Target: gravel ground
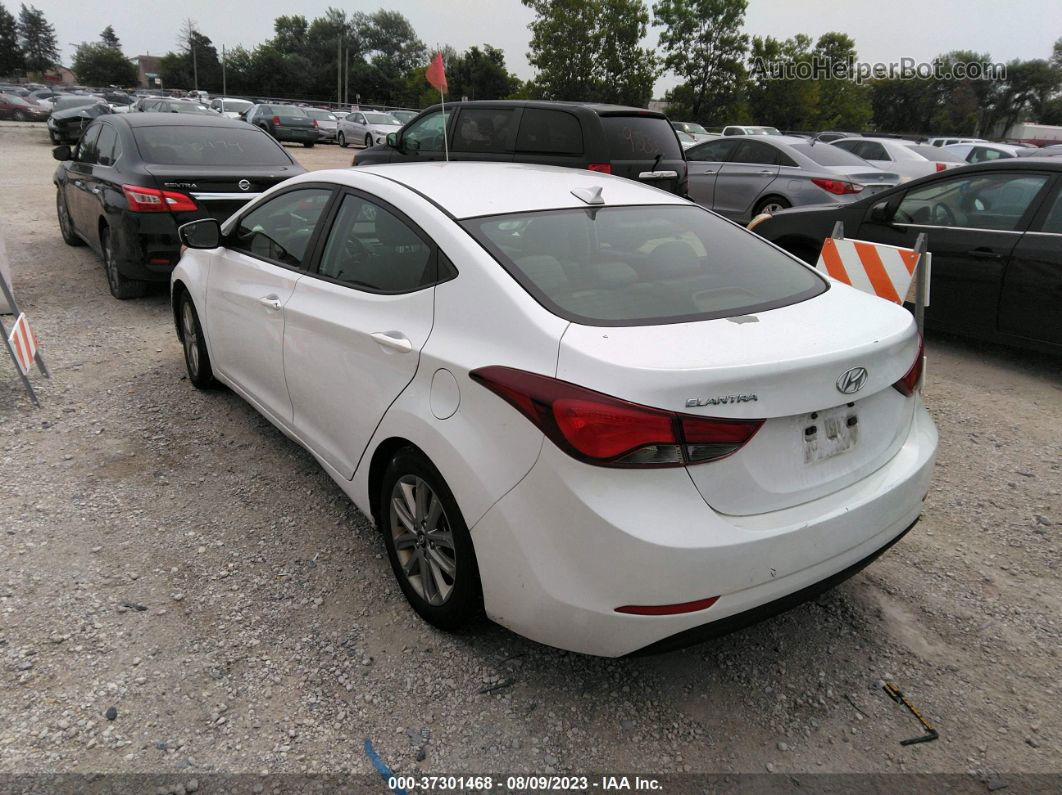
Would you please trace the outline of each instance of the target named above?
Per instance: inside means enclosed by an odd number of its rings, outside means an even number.
[[[1062,382],[1059,360],[931,336],[926,398],[941,432],[939,465],[921,524],[878,562],[819,600],[726,638],[680,652],[633,660],[600,660],[541,647],[487,622],[461,635],[441,634],[414,617],[393,580],[381,541],[312,459],[231,392],[199,393],[188,384],[164,292],[122,303],[109,297],[101,265],[91,251],[62,244],[55,219],[51,155],[42,127],[0,125],[0,211],[19,296],[41,339],[53,380],[34,377],[44,408],[33,409],[6,361],[0,367],[0,502],[4,533],[0,556],[0,772],[171,772],[194,777],[219,772],[371,772],[365,737],[396,772],[969,772],[980,787],[1019,772],[1061,772],[1059,527],[1062,522]],[[894,679],[941,731],[939,741],[901,748],[899,740],[921,733],[915,719],[881,692],[881,679]],[[290,151],[310,169],[348,165],[353,151],[323,146]]]

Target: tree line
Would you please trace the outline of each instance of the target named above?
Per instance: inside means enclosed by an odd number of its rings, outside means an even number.
[[[538,98],[647,106],[656,80],[667,72],[680,80],[664,97],[671,117],[711,125],[758,123],[794,130],[847,129],[988,136],[1024,119],[1062,125],[1062,37],[1046,58],[1009,61],[1004,75],[949,76],[953,65],[965,63],[992,63],[989,54],[957,50],[937,56],[933,74],[911,78],[884,73],[862,81],[836,78],[859,60],[855,42],[843,32],[828,32],[815,40],[801,33],[784,40],[748,35],[743,30],[748,0],[655,0],[650,8],[645,0],[519,0],[533,11],[528,57],[537,74],[523,82],[508,70],[503,52],[487,43],[459,52],[448,46],[442,48],[452,98]],[[234,47],[223,54],[192,20],[187,20],[178,35],[178,47],[161,58],[160,75],[164,87],[228,92],[237,95],[369,102],[421,107],[437,99],[422,77],[430,52],[404,14],[384,8],[369,14],[330,8],[321,16],[284,15],[274,19],[274,36],[252,48]],[[40,73],[56,63],[58,52],[54,29],[37,8],[23,4],[17,19],[0,4],[0,74]],[[80,44],[71,66],[84,84],[130,86],[136,82],[136,68],[123,53],[114,28],[107,26],[97,41]],[[799,68],[839,67],[832,76],[803,76]],[[650,22],[661,29],[657,48],[645,45]]]

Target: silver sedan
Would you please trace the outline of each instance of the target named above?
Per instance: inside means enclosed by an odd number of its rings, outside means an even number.
[[[731,219],[743,223],[762,213],[772,213],[792,206],[816,204],[845,204],[900,183],[900,175],[876,168],[862,159],[831,145],[795,137],[755,135],[725,137],[697,145],[685,151],[688,164],[689,195],[699,204]]]
[[[854,137],[832,141],[831,144],[863,159],[879,168],[899,173],[903,181],[915,179],[948,169],[965,165],[962,157],[951,151],[951,147],[936,147],[904,139],[890,138]]]
[[[337,134],[337,141],[342,148],[351,145],[369,147],[375,144],[383,143],[390,132],[395,132],[401,128],[402,124],[395,118],[388,113],[376,111],[355,111],[339,119]]]

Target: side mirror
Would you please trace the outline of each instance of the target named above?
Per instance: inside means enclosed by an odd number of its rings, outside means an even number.
[[[219,247],[221,238],[220,225],[216,219],[210,218],[185,223],[179,227],[178,234],[182,243],[191,249],[211,249]]]
[[[393,132],[387,134],[386,139],[386,145],[392,148],[398,149],[398,137],[397,133]]]
[[[874,223],[889,224],[892,218],[892,214],[889,209],[889,202],[887,200],[876,203],[872,206],[869,213],[869,220]]]
[[[70,146],[66,145],[61,145],[53,148],[52,152],[54,160],[65,161],[72,159],[72,152]]]

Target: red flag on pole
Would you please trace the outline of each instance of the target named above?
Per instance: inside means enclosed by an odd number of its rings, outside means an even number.
[[[443,61],[441,52],[437,53],[426,71],[427,82],[437,89],[444,93],[448,90]]]

